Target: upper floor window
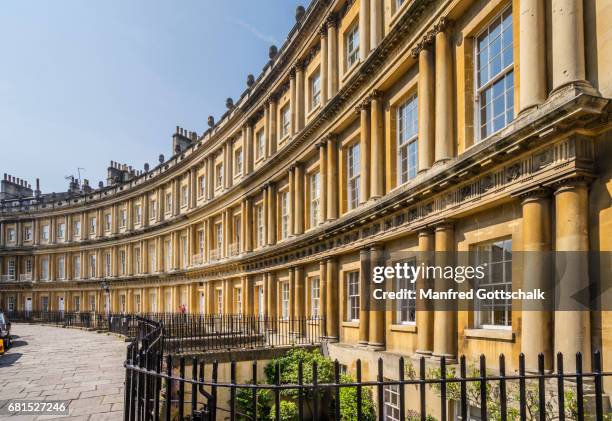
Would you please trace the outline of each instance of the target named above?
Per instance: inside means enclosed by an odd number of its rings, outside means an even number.
[[[310,226],[315,227],[319,223],[320,213],[320,172],[316,172],[310,176]]]
[[[281,239],[287,239],[289,232],[289,196],[288,192],[281,192],[281,205],[280,203],[281,210]]]
[[[26,241],[31,241],[32,239],[32,228],[31,226],[27,226],[26,225],[24,234],[25,240]]]
[[[165,256],[164,269],[168,271],[168,270],[172,269],[173,265],[172,264],[172,252],[171,241],[167,239],[164,243]]]
[[[200,197],[204,197],[206,193],[206,180],[205,175],[201,175],[198,179],[199,188],[198,191],[198,196]]]
[[[9,277],[11,280],[15,279],[15,272],[16,274],[15,265],[15,260],[11,259],[12,260],[8,260],[8,266],[7,273]]]
[[[311,109],[315,109],[319,105],[321,101],[321,94],[320,73],[316,72],[310,79],[311,104]]]
[[[91,254],[90,256],[89,267],[89,276],[93,278],[96,277],[97,273],[97,258],[95,254]]]
[[[119,251],[120,271],[121,276],[122,275],[125,275],[127,271],[126,264],[126,254],[124,250],[120,250],[122,251]]]
[[[166,212],[170,212],[172,209],[172,194],[169,192],[167,192],[165,196],[165,210]]]
[[[216,235],[216,242],[215,246],[218,254],[219,256],[217,257],[221,257],[221,251],[223,243],[223,228],[221,223],[219,223],[215,225]]]
[[[141,273],[141,250],[139,247],[135,248],[134,249],[134,273],[139,274]]]
[[[477,245],[474,250],[475,254],[476,265],[484,267],[485,276],[481,279],[477,280],[477,288],[489,291],[502,290],[508,292],[512,291],[512,239],[505,239]],[[480,299],[476,301],[476,318],[478,327],[485,328],[505,328],[511,326],[512,301],[508,299],[494,299]]]
[[[395,302],[396,309],[395,324],[414,324],[416,321],[416,300],[414,299],[404,298]],[[395,282],[396,284],[396,291],[415,291],[416,284],[412,282],[408,277],[398,277]],[[414,258],[413,260],[406,262],[409,266],[416,266],[416,261]]]
[[[15,240],[15,229],[11,228],[10,227],[7,231],[7,238],[9,242],[14,242]]]
[[[127,211],[126,209],[122,209],[120,212],[120,226],[122,227],[126,227],[127,223]]]
[[[198,233],[198,250],[199,254],[201,257],[204,256],[205,250],[205,234],[204,230],[199,230]]]
[[[107,231],[111,229],[112,220],[110,212],[109,214],[105,214],[105,230]]]
[[[236,301],[235,305],[236,305],[235,313],[239,315],[243,314],[242,313],[242,290],[241,288],[237,288],[235,289],[236,293]]]
[[[265,146],[264,131],[263,129],[259,131],[258,131],[256,135],[256,158],[257,160],[262,159],[264,158],[265,150]]]
[[[31,274],[32,272],[32,260],[31,258],[27,258],[25,261],[25,271],[27,274]]]
[[[359,142],[349,147],[348,152],[347,171],[348,189],[348,202],[349,210],[356,208],[359,204],[360,188],[360,147]]]
[[[350,69],[358,61],[359,57],[359,29],[358,25],[354,25],[346,34],[346,55],[347,69]]]
[[[215,168],[216,173],[215,176],[216,188],[221,188],[223,185],[223,163],[219,163]]]
[[[238,149],[234,152],[234,162],[235,174],[238,175],[242,173],[243,169],[243,161],[242,148]]]
[[[64,239],[65,237],[65,223],[59,223],[58,226],[57,233],[57,237],[60,239]]]
[[[75,279],[79,279],[81,276],[81,261],[80,256],[75,256],[73,260],[73,275]]]
[[[74,222],[73,231],[75,236],[80,236],[81,232],[81,223],[80,221],[76,221]]]
[[[181,202],[182,206],[187,206],[189,198],[188,187],[187,185],[183,185],[181,188]]]
[[[479,139],[484,139],[501,129],[511,122],[514,116],[513,34],[512,21],[512,9],[508,8],[494,19],[491,23],[476,39],[476,63],[477,103],[478,109],[477,116],[479,132]]]
[[[152,273],[157,271],[157,263],[156,248],[154,244],[149,244],[148,249],[148,269],[149,273]]]
[[[359,273],[358,271],[346,273],[346,292],[347,302],[346,313],[347,321],[359,321],[360,301],[360,296]]]
[[[291,120],[290,111],[290,106],[291,105],[287,104],[281,108],[281,137],[283,138],[289,135],[290,131]]]
[[[65,279],[65,258],[62,256],[61,255],[58,259],[58,279]]]
[[[402,184],[415,177],[417,172],[417,153],[418,119],[417,96],[413,95],[404,103],[397,108],[397,130],[398,152],[398,184]]]
[[[41,234],[42,240],[47,241],[49,240],[49,225],[46,225],[42,226],[42,232]]]
[[[289,318],[289,301],[290,297],[289,284],[288,282],[283,282],[281,285],[281,315],[282,319],[286,319],[285,320]]]
[[[151,213],[150,217],[152,218],[156,218],[157,216],[157,202],[155,201],[151,201],[150,208],[150,212],[151,210],[150,215]]]
[[[49,262],[48,258],[45,258],[41,260],[41,278],[44,280],[48,280],[49,278]]]
[[[139,205],[138,204],[135,208],[136,218],[136,222],[137,224],[141,224],[142,220],[142,207]]]
[[[318,318],[320,315],[320,277],[315,277],[311,279],[311,316],[314,318]]]
[[[264,244],[264,210],[263,205],[261,205],[256,208],[256,215],[257,237],[257,243],[259,247],[263,246]]]
[[[94,234],[96,233],[97,225],[97,218],[95,217],[91,217],[90,220],[90,234]]]
[[[111,258],[111,254],[112,253],[108,252],[106,253],[105,254],[105,262],[104,271],[106,277],[111,276],[111,267],[112,269],[111,262],[112,262]]]

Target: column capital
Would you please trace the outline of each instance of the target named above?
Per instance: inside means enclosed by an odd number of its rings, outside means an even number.
[[[435,35],[435,31],[430,29],[423,37],[415,46],[411,51],[411,56],[416,59],[420,54],[422,52],[432,47],[434,41]]]
[[[338,20],[337,14],[335,12],[331,12],[326,19],[325,23],[327,28],[331,27],[335,28],[337,24]]]
[[[330,133],[326,134],[324,138],[326,142],[331,143],[333,143],[336,139],[337,135],[334,133],[332,132],[328,132]]]
[[[551,189],[545,187],[539,186],[535,186],[537,187],[533,187],[520,191],[513,196],[520,199],[522,204],[534,201],[543,199],[550,198],[552,193]]]
[[[454,223],[455,223],[454,219],[446,218],[436,222],[431,225],[436,232],[441,231],[442,231],[454,228]]]
[[[327,141],[326,139],[322,139],[316,143],[315,146],[316,149],[319,150],[322,148],[324,148],[326,145]]]
[[[290,70],[289,73],[290,79],[295,80],[296,76],[297,66],[295,65],[293,65]]]
[[[383,91],[378,89],[374,89],[368,97],[369,102],[374,101],[380,101],[382,98],[384,94],[384,92]]]
[[[435,35],[448,29],[452,26],[453,22],[452,20],[445,16],[440,18],[438,22],[433,26],[433,34]]]
[[[561,192],[574,188],[578,186],[588,186],[591,182],[594,177],[589,174],[581,174],[579,175],[574,175],[551,183],[551,186],[554,190],[555,195]]]
[[[321,38],[326,38],[327,36],[327,24],[325,21],[321,26],[319,30],[319,35],[320,33]]]
[[[420,229],[417,234],[418,237],[428,237],[434,234],[434,229],[431,227],[425,227],[421,229]]]

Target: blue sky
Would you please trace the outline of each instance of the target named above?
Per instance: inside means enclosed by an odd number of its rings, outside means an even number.
[[[159,154],[171,155],[171,136],[176,125],[202,133],[209,115],[219,116],[224,112],[226,97],[237,98],[245,88],[247,74],[252,73],[257,77],[267,60],[268,47],[273,43],[280,47],[294,22],[296,3],[284,0],[182,0],[178,1],[144,0],[12,0],[4,1],[0,13],[0,173],[6,172],[34,183],[36,177],[40,177],[42,192],[65,191],[67,187],[66,175],[76,175],[78,167],[86,168],[81,175],[95,185],[106,178],[106,168],[112,159],[141,169],[146,161],[153,166]]]

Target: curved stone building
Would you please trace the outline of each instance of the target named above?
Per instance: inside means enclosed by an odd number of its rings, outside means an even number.
[[[554,369],[553,354],[601,349],[610,354],[612,319],[607,312],[520,313],[507,302],[470,311],[416,311],[414,302],[404,302],[396,309],[367,310],[363,305],[368,270],[374,262],[396,262],[414,252],[483,250],[490,253],[490,263],[510,267],[494,280],[515,290],[522,285],[521,271],[512,267],[513,254],[522,251],[611,251],[612,125],[610,120],[612,83],[612,5],[606,0],[556,0],[315,0],[296,16],[296,23],[283,46],[270,49],[270,59],[258,77],[249,77],[246,90],[217,121],[211,116],[203,134],[177,128],[172,138],[172,157],[142,171],[111,162],[106,184],[96,188],[73,181],[68,192],[45,194],[10,176],[4,176],[0,214],[0,304],[5,309],[105,311],[105,286],[110,289],[108,304],[113,312],[174,312],[183,304],[190,313],[256,314],[274,317],[324,316],[330,354],[350,368],[357,356],[364,360],[364,374],[375,376],[375,359],[381,354],[393,368],[398,355],[455,356],[486,354],[492,361],[503,351],[514,370],[519,352],[526,352],[530,368],[535,368],[535,352],[545,352],[547,368]]]

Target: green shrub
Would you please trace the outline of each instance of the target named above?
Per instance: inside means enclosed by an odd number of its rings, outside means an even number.
[[[342,387],[340,390],[340,416],[343,421],[350,421],[357,420],[357,387]],[[367,421],[375,421],[376,419],[374,404],[372,397],[371,389],[363,386],[362,391],[362,420]],[[341,379],[341,383],[350,383],[356,381],[348,375],[343,375]]]
[[[280,405],[280,421],[294,421],[298,420],[298,411],[296,403],[292,401],[281,400]],[[275,415],[275,405],[273,405],[270,410],[269,419],[272,420],[276,420]]]

